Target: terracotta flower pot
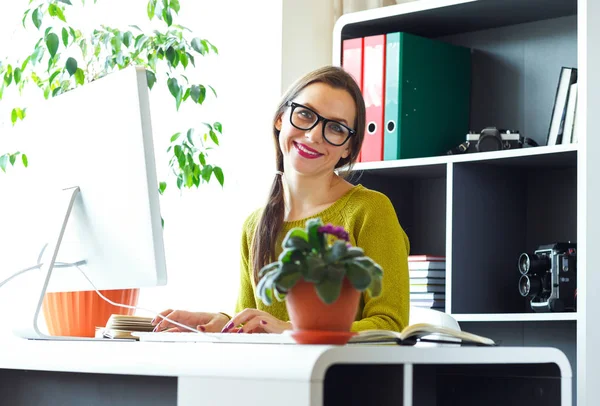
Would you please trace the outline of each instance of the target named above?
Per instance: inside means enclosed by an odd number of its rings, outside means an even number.
[[[114,314],[132,315],[135,311],[131,309],[111,305],[103,299],[94,291],[82,291],[78,292],[57,292],[47,293],[43,302],[43,313],[50,335],[61,336],[94,337],[96,328],[105,326],[110,316]],[[104,290],[100,291],[103,295],[114,302],[132,306],[137,306],[140,289],[123,289],[121,290]]]
[[[351,327],[356,318],[361,292],[354,288],[345,277],[339,298],[333,303],[328,305],[321,300],[317,294],[314,284],[301,280],[289,291],[286,297],[287,308],[294,331],[293,336],[299,343],[344,344],[354,333],[350,332]]]

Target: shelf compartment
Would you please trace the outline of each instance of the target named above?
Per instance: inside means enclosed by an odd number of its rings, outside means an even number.
[[[364,171],[355,171],[349,180],[355,184],[359,183],[368,188],[384,193],[391,201],[394,206],[400,223],[410,240],[410,254],[425,254],[446,256],[446,215],[447,177],[446,164],[426,167],[415,167],[384,169]]]
[[[532,321],[577,321],[577,312],[562,312],[560,313],[512,313],[476,314],[452,314],[452,317],[459,322],[516,322],[523,321],[521,322]]]
[[[517,268],[518,256],[523,252],[532,253],[539,245],[567,241],[576,242],[577,192],[577,156],[575,151],[568,151],[561,154],[549,154],[501,160],[455,163],[452,168],[451,254],[450,274],[451,306],[448,310],[454,315],[463,314],[531,313],[528,300],[520,296],[517,286],[520,274]]]

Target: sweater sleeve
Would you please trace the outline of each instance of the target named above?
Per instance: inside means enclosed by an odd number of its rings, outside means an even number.
[[[366,291],[363,293],[364,307],[361,319],[353,323],[352,331],[360,331],[370,329],[382,329],[400,331],[408,325],[409,307],[410,302],[409,291],[408,256],[410,249],[409,239],[400,225],[394,208],[387,196],[378,193],[356,214],[355,227],[356,245],[362,248],[367,256],[383,267],[382,293],[377,297],[373,298]]]
[[[237,302],[236,301],[235,312],[237,313],[247,308],[256,308],[256,302],[254,298],[254,288],[251,280],[252,276],[252,269],[250,257],[251,242],[253,237],[253,232],[255,228],[256,218],[256,213],[252,213],[244,222],[241,241],[240,277],[240,281]]]

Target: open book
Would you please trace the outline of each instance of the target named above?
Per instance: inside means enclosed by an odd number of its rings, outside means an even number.
[[[139,338],[133,335],[132,332],[149,332],[153,331],[154,327],[151,323],[152,317],[135,316],[112,314],[105,327],[96,327],[96,338],[123,339],[139,340]]]
[[[417,323],[406,327],[400,332],[385,330],[366,330],[360,332],[349,340],[348,344],[369,343],[394,343],[404,345],[413,345],[417,342],[434,342],[439,343],[462,344],[480,345],[489,346],[495,346],[496,344],[492,339],[474,334],[445,327],[426,323]]]

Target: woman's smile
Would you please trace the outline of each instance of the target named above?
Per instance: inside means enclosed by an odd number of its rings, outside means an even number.
[[[293,144],[297,151],[299,155],[305,158],[310,159],[315,159],[320,157],[324,155],[304,144],[299,143],[293,140]]]

